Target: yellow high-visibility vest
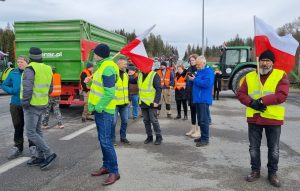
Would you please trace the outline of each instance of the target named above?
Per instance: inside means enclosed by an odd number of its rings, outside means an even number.
[[[30,104],[34,106],[40,106],[47,105],[48,103],[49,91],[52,79],[52,71],[51,67],[46,65],[43,63],[32,62],[26,67],[32,67],[35,73],[34,82],[33,92],[32,97],[30,101]],[[23,96],[23,84],[21,81],[21,86],[20,97],[22,100]],[[22,80],[23,78],[23,73],[22,75]]]
[[[142,100],[146,105],[150,106],[150,104],[154,102],[156,91],[154,87],[153,86],[153,81],[156,74],[156,72],[152,71],[147,75],[147,76],[143,82],[143,77],[142,73],[140,73],[138,78],[139,96],[139,104],[141,104]]]
[[[260,98],[266,95],[273,94],[275,93],[277,85],[282,78],[285,73],[284,71],[276,69],[273,69],[272,73],[269,76],[264,85],[258,83],[258,75],[256,71],[251,72],[246,75],[246,79],[248,90],[248,95],[255,100]],[[261,117],[278,120],[284,120],[284,118],[285,108],[284,108],[281,103],[280,105],[271,105],[267,106],[266,111],[262,112],[253,109],[249,107],[246,108],[246,116],[249,117],[253,117],[255,113],[259,113]],[[262,90],[262,94],[261,95],[260,89],[260,85]]]
[[[119,74],[117,82],[116,84],[115,95],[116,105],[120,105],[127,104],[129,103],[128,98],[128,75],[125,71],[123,75],[123,81],[120,76]]]
[[[106,68],[106,67],[111,66],[115,69],[117,76],[116,75],[117,79],[119,75],[119,69],[117,65],[114,61],[110,60],[105,60],[100,66],[94,74],[93,77],[91,88],[89,95],[88,102],[95,106],[97,105],[100,100],[104,95],[104,87],[102,77],[103,73]],[[116,100],[114,99],[112,99],[109,103],[104,109],[110,110],[114,110],[116,106]]]

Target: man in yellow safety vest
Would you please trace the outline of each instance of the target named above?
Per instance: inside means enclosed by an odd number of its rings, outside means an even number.
[[[279,146],[281,130],[281,126],[283,125],[285,107],[282,104],[286,101],[289,90],[289,82],[287,76],[284,71],[273,68],[273,64],[275,60],[275,55],[269,50],[267,50],[261,54],[259,58],[259,71],[253,71],[248,73],[237,94],[238,98],[242,104],[247,105],[246,114],[248,125],[248,133],[250,145],[249,149],[251,161],[251,166],[252,172],[245,178],[249,182],[257,180],[260,176],[261,161],[260,156],[260,150],[262,134],[263,130],[265,130],[268,146],[268,179],[271,184],[276,187],[280,187],[280,182],[276,174],[278,170],[279,152]]]
[[[49,95],[51,92],[50,86],[52,83],[52,72],[51,67],[44,64],[42,58],[42,51],[40,48],[32,47],[29,51],[30,64],[25,68],[22,78],[20,96],[24,114],[24,119],[27,137],[35,144],[39,155],[28,162],[27,163],[28,166],[39,166],[42,170],[46,169],[52,165],[57,157],[57,155],[50,148],[46,143],[43,137],[41,127],[42,115],[47,107],[49,99]]]
[[[103,183],[104,186],[112,184],[121,178],[120,177],[118,169],[117,156],[112,142],[112,138],[113,124],[115,112],[116,104],[115,94],[116,90],[116,82],[118,78],[119,73],[119,69],[116,63],[109,57],[110,53],[110,48],[105,44],[99,44],[94,50],[94,59],[97,63],[98,69],[93,75],[92,83],[88,100],[88,108],[90,112],[94,112],[96,125],[98,134],[98,139],[100,143],[101,149],[103,156],[103,162],[101,168],[91,173],[92,176],[100,176],[106,174],[110,174]]]

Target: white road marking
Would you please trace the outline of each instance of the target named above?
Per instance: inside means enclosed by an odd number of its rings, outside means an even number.
[[[19,158],[12,160],[0,166],[0,174],[1,174],[9,170],[10,169],[15,167],[29,160],[31,158],[29,157],[19,157]]]
[[[91,124],[91,125],[85,127],[79,130],[75,131],[75,132],[68,135],[59,139],[60,140],[70,140],[78,136],[83,133],[85,133],[85,132],[90,130],[96,127],[96,126],[95,124]]]

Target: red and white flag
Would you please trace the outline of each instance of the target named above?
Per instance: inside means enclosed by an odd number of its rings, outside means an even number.
[[[152,67],[154,60],[150,58],[149,59],[143,43],[143,39],[150,33],[150,31],[156,26],[154,25],[145,31],[135,39],[128,44],[120,50],[120,53],[130,58],[130,60],[138,67],[141,72],[146,73],[150,72],[152,69]]]
[[[297,40],[293,38],[294,37],[290,34],[283,36],[279,36],[273,28],[260,19],[256,17],[254,17],[255,34],[254,43],[255,41],[256,55],[257,57],[266,50],[268,50],[272,51],[275,57],[275,61],[274,66],[275,68],[283,70],[288,73],[293,69],[295,62],[295,56],[297,48],[299,44]]]

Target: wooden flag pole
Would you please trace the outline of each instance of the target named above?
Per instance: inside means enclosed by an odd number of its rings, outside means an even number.
[[[112,59],[115,59],[119,54],[120,56],[120,52],[119,52],[113,56]]]
[[[260,94],[262,97],[262,86],[260,76],[260,70],[259,61],[259,57],[256,57],[257,68],[258,82]]]

